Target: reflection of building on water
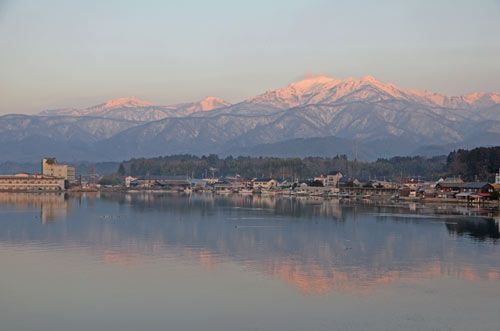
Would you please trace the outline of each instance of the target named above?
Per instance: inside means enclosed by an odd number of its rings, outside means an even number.
[[[455,233],[460,236],[466,235],[477,240],[481,240],[491,239],[496,240],[500,239],[500,228],[498,219],[468,219],[464,220],[458,220],[454,222],[446,223],[446,226],[449,232]]]
[[[500,232],[500,216],[497,216],[493,218],[496,226],[499,232]]]
[[[142,208],[147,205],[153,205],[158,209],[167,208],[172,211],[177,209],[184,210],[187,203],[190,211],[196,211],[205,212],[207,208],[225,205],[229,207],[242,208],[246,208],[258,210],[274,210],[279,213],[285,215],[296,216],[301,213],[304,216],[310,217],[315,216],[326,216],[338,219],[342,218],[342,210],[338,199],[328,200],[316,197],[277,197],[273,195],[225,195],[199,194],[184,195],[176,193],[165,193],[130,192],[123,194],[112,194],[103,193],[102,198],[108,200],[113,200],[126,202],[136,208]]]
[[[13,206],[16,208],[24,209],[27,207],[36,207],[40,208],[40,217],[43,224],[56,221],[58,219],[65,220],[68,214],[73,208],[73,200],[68,200],[63,193],[37,193],[33,194],[29,193],[14,193],[0,192],[0,205],[6,205]]]

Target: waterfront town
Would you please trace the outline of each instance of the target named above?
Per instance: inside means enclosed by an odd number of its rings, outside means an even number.
[[[0,175],[0,191],[7,192],[33,192],[94,191],[122,191],[135,192],[139,191],[156,192],[178,192],[186,194],[201,192],[212,193],[218,195],[238,194],[247,195],[307,196],[314,197],[349,199],[366,199],[370,200],[385,199],[435,202],[498,203],[500,192],[500,170],[496,175],[493,183],[479,181],[467,182],[458,177],[447,177],[432,181],[418,178],[410,178],[402,180],[384,180],[353,178],[345,176],[342,172],[333,170],[325,174],[319,174],[312,178],[303,179],[297,178],[244,178],[237,174],[230,176],[199,178],[195,178],[188,176],[123,176],[121,185],[100,185],[98,180],[83,179],[75,177],[75,169],[72,165],[59,164],[55,158],[44,158],[41,162],[40,174],[21,173]]]

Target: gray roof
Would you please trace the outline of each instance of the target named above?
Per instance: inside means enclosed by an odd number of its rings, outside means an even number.
[[[157,176],[145,175],[147,176],[142,176],[138,177],[138,180],[148,180],[167,181],[171,181],[188,180],[188,177],[186,176]]]
[[[441,182],[436,185],[438,185],[443,188],[462,188],[464,184],[463,183],[453,182]]]
[[[489,185],[489,183],[485,182],[467,182],[469,183],[464,183],[462,184],[462,188],[478,189],[482,188],[487,185]]]

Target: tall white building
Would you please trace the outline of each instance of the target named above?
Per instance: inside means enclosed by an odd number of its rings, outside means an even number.
[[[46,176],[50,176],[54,177],[61,178],[70,182],[75,182],[75,167],[68,165],[58,165],[56,158],[44,158],[42,161],[42,175]]]

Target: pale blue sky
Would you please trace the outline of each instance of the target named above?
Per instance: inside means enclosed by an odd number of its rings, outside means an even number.
[[[234,103],[271,89],[278,88],[300,78],[305,71],[322,72],[336,78],[371,75],[385,82],[391,82],[405,88],[425,89],[450,94],[460,94],[477,91],[500,91],[500,0],[368,1],[301,1],[297,0],[209,1],[47,1],[0,0],[0,113],[33,113],[45,109],[67,107],[85,107],[100,103],[108,99],[132,95],[159,104],[195,101],[212,94]]]

